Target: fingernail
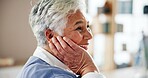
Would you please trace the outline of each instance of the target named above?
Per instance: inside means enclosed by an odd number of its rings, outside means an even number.
[[[53,43],[55,41],[55,37],[53,37],[52,40]]]
[[[64,40],[68,40],[70,38],[67,37],[63,37]]]
[[[60,36],[57,36],[57,39],[60,39]]]
[[[49,43],[49,47],[51,47],[51,43]]]
[[[54,36],[51,40],[53,41]]]
[[[64,41],[66,38],[67,37],[63,37]]]

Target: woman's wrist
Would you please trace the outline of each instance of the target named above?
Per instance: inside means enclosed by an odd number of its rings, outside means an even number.
[[[91,67],[87,67],[82,70],[81,69],[80,75],[82,76],[90,72],[99,72],[97,68],[94,66],[89,66]]]

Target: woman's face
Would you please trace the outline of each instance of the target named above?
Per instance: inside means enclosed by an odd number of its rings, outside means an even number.
[[[63,35],[69,38],[75,42],[77,44],[83,48],[87,50],[87,47],[89,43],[88,42],[92,37],[92,36],[88,23],[82,13],[78,10],[78,11],[75,12],[77,13],[71,14],[68,16],[68,21],[66,25],[67,25],[65,29],[64,28],[64,32]]]

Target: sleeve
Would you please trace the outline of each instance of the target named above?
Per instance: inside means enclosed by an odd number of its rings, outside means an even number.
[[[96,72],[90,72],[82,76],[82,78],[106,78],[103,74]]]

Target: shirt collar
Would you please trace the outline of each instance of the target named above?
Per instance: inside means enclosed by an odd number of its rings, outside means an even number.
[[[35,51],[33,55],[34,56],[35,56],[41,59],[47,63],[53,66],[54,66],[64,69],[69,70],[69,68],[63,63],[50,53],[41,47],[38,46]]]

